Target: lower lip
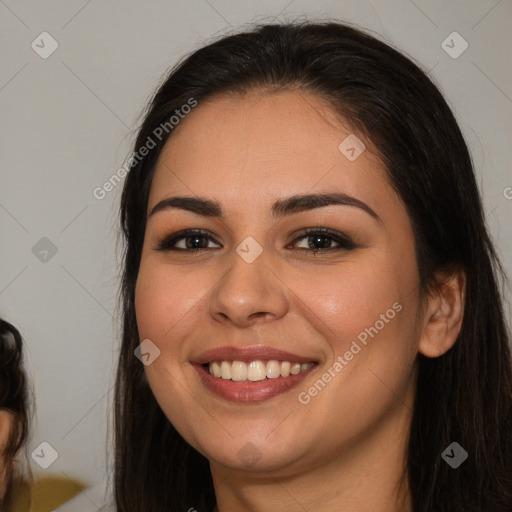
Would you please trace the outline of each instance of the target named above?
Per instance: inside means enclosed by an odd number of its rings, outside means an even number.
[[[226,379],[218,378],[211,375],[202,365],[194,364],[193,366],[199,374],[204,385],[212,392],[225,399],[237,402],[247,403],[264,401],[289,391],[296,386],[312,371],[318,366],[316,364],[304,372],[286,377],[280,377],[253,382],[238,382]]]

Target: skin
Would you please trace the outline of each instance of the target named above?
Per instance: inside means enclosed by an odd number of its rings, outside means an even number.
[[[8,411],[4,410],[0,410],[0,500],[4,497],[5,486],[6,482],[5,467],[3,456],[3,451],[8,441],[11,430],[13,426],[14,416]]]
[[[159,357],[145,369],[151,389],[166,415],[186,440],[209,459],[216,491],[218,511],[295,511],[314,510],[350,512],[412,510],[406,482],[402,493],[397,488],[402,474],[414,396],[417,352],[435,358],[453,346],[461,325],[464,293],[464,275],[445,276],[445,283],[422,303],[420,299],[412,226],[404,206],[387,181],[384,169],[370,141],[356,133],[367,149],[354,161],[349,161],[337,147],[352,131],[320,97],[304,92],[253,92],[244,96],[217,97],[200,103],[177,127],[160,156],[149,196],[148,213],[160,200],[176,195],[203,196],[221,203],[224,213],[223,219],[201,216],[181,209],[165,208],[148,219],[136,291],[136,311],[140,340],[149,339],[162,351]],[[227,345],[241,346],[262,344],[309,357],[319,365],[299,386],[286,393],[257,404],[232,403],[206,390],[190,361],[207,349]],[[275,219],[269,214],[273,201],[297,194],[342,192],[363,201],[379,215],[380,223],[357,206],[332,205]],[[397,302],[403,307],[307,405],[298,402],[298,392],[306,391],[346,352],[364,329],[374,325]],[[207,249],[197,252],[156,251],[154,247],[166,236],[186,228],[207,230],[213,238],[203,240]],[[311,253],[314,247],[338,247],[337,241],[328,239],[316,244],[299,229],[325,227],[345,233],[359,248]],[[261,245],[263,253],[250,265],[234,250],[249,235]],[[237,455],[250,442],[258,459],[252,466]]]

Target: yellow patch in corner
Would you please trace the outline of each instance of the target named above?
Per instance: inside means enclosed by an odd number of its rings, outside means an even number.
[[[29,481],[23,480],[16,480],[14,484],[11,504],[8,512],[50,512],[62,505],[76,496],[83,490],[87,488],[87,485],[80,481],[75,479],[71,479],[55,475],[47,476],[35,476],[33,485],[31,490]]]

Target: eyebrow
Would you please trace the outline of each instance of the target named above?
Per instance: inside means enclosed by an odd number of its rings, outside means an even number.
[[[358,199],[343,193],[326,193],[324,194],[317,194],[297,195],[282,199],[277,200],[272,206],[271,211],[274,218],[281,218],[292,214],[332,205],[340,205],[356,207],[366,212],[379,223],[383,222],[374,210],[365,203]],[[162,210],[169,208],[174,208],[189,211],[203,216],[210,217],[223,218],[222,206],[217,202],[206,198],[185,196],[174,196],[162,200],[155,205],[150,212],[149,217]]]

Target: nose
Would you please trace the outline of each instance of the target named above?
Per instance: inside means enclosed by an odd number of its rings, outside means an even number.
[[[270,265],[269,258],[266,258],[265,251],[255,260],[251,264],[245,260],[234,250],[228,261],[226,271],[214,289],[209,302],[209,312],[213,319],[222,323],[230,323],[240,327],[247,327],[257,323],[264,323],[273,321],[286,315],[289,307],[289,298],[288,288]]]

